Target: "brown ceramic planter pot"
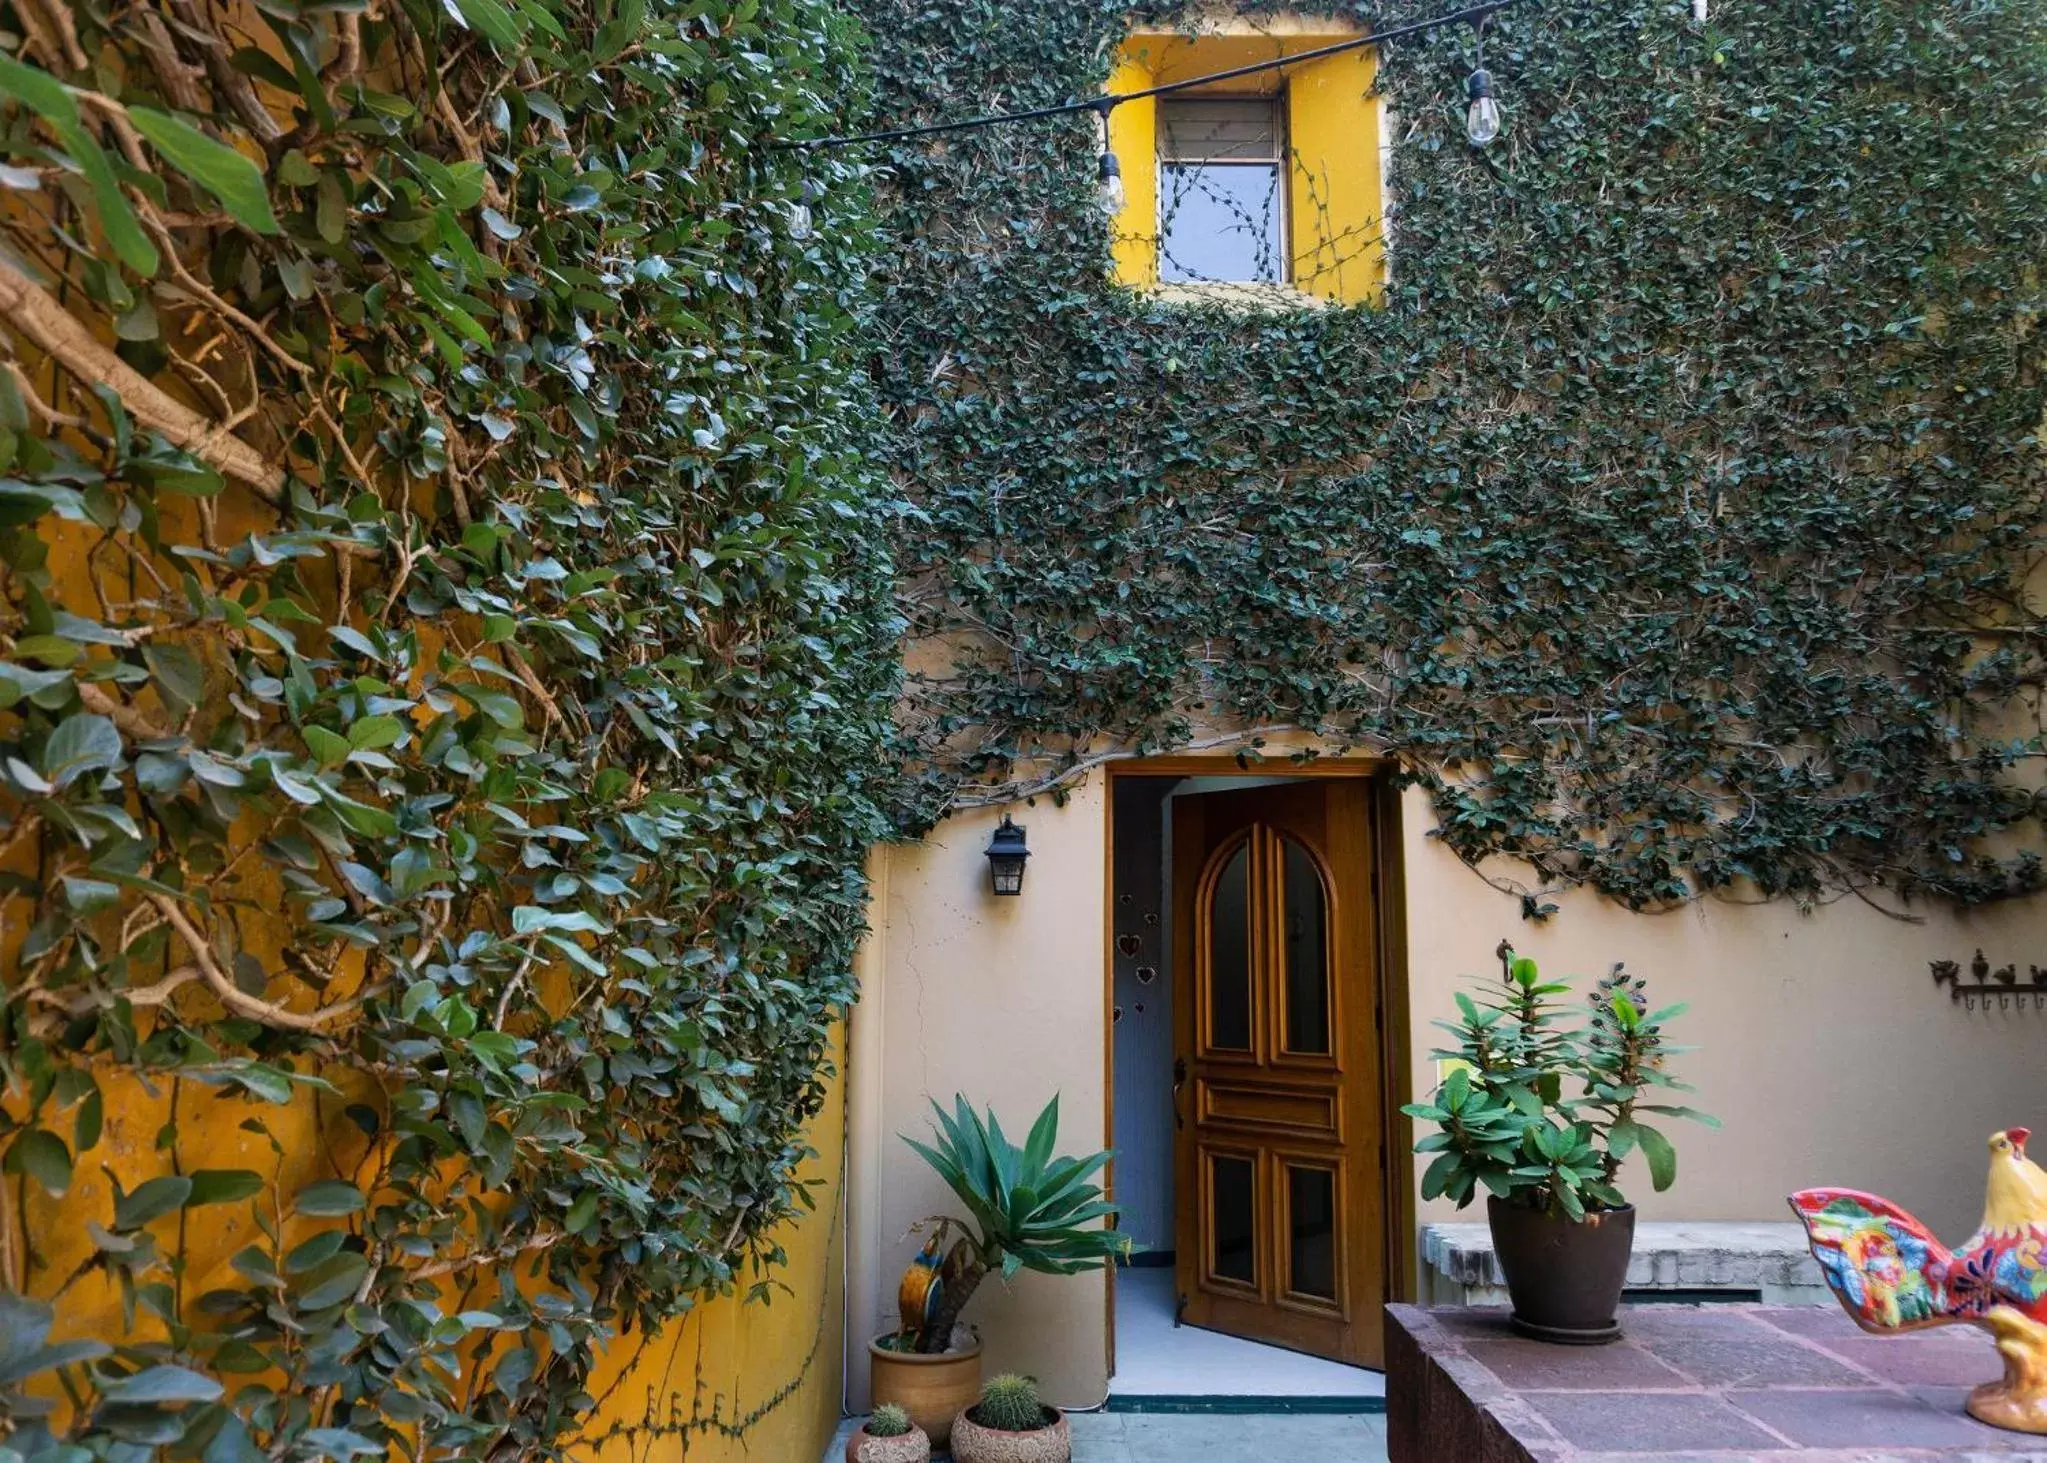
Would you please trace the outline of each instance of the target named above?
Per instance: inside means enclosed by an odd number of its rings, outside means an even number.
[[[873,1397],[876,1405],[893,1402],[905,1408],[914,1424],[928,1436],[933,1449],[944,1449],[949,1442],[955,1417],[967,1406],[977,1401],[980,1392],[982,1348],[978,1338],[970,1349],[931,1355],[889,1350],[876,1341],[869,1345]]]
[[[848,1440],[845,1453],[846,1463],[930,1463],[932,1448],[931,1441],[922,1429],[913,1424],[909,1434],[877,1438],[868,1434],[864,1426],[854,1432]]]
[[[1045,1408],[1047,1415],[1056,1420],[1044,1428],[1026,1432],[1001,1431],[983,1426],[973,1420],[969,1410],[963,1410],[954,1423],[950,1441],[956,1463],[1071,1463],[1070,1429],[1065,1415],[1056,1409]]]
[[[1582,1221],[1511,1206],[1489,1196],[1488,1215],[1496,1253],[1507,1282],[1513,1308],[1511,1323],[1517,1331],[1536,1339],[1566,1344],[1595,1345],[1617,1340],[1621,1334],[1616,1315],[1631,1255],[1636,1213],[1633,1206],[1591,1213]]]

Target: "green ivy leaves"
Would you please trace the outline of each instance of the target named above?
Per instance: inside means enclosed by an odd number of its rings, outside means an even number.
[[[73,1169],[72,1156],[63,1139],[53,1133],[37,1128],[27,1128],[18,1133],[0,1166],[0,1171],[32,1176],[51,1196],[62,1196],[70,1186]]]
[[[361,1192],[354,1184],[338,1180],[329,1180],[316,1183],[300,1191],[293,1203],[298,1213],[313,1217],[343,1217],[357,1212],[364,1208],[366,1201]]]
[[[0,1174],[65,1226],[1,1257],[0,1463],[194,1455],[215,1463],[558,1452],[586,1417],[599,1348],[721,1292],[771,1283],[775,1225],[815,1204],[796,1176],[862,924],[864,850],[882,832],[896,664],[887,549],[871,526],[893,494],[851,450],[866,388],[852,369],[858,272],[870,242],[855,169],[762,145],[821,125],[856,88],[851,24],[819,1],[453,0],[445,5],[258,7],[256,40],[181,11],[161,47],[138,18],[77,13],[86,67],[32,35],[1,59],[8,249],[68,318],[16,333],[20,370],[0,371],[0,892],[20,956],[0,978]],[[118,1299],[117,1354],[16,1303],[8,1285],[70,1296],[55,1254]],[[834,184],[831,237],[790,237],[807,169]],[[106,1149],[107,1109],[158,1114],[117,1166]],[[277,469],[252,478],[218,460],[230,441]]]
[[[244,154],[215,141],[175,116],[137,105],[126,110],[129,121],[177,169],[212,194],[237,221],[261,234],[276,234],[281,230],[272,210],[261,171]]]
[[[9,57],[0,56],[0,93],[31,108],[47,122],[88,178],[99,210],[100,221],[123,262],[143,276],[155,275],[161,260],[122,191],[107,155],[86,129],[71,92],[52,77]],[[170,114],[144,106],[122,109],[126,119],[163,154],[172,166],[212,194],[237,221],[263,234],[279,232],[260,170],[247,157]]]
[[[69,91],[51,76],[8,57],[0,56],[0,93],[30,108],[50,124],[64,150],[72,157],[88,181],[98,209],[100,223],[121,261],[143,276],[154,275],[161,260],[122,191],[106,153],[87,130]]]
[[[459,23],[475,29],[501,50],[509,53],[517,50],[524,36],[525,22],[496,0],[443,0],[449,13]]]
[[[1691,28],[1678,7],[1630,0],[1499,15],[1495,80],[1509,112],[1502,144],[1480,154],[1461,140],[1467,54],[1448,33],[1383,55],[1379,85],[1401,131],[1390,155],[1393,281],[1383,309],[1251,310],[1162,299],[1115,286],[1079,123],[894,148],[887,199],[900,259],[878,277],[874,369],[886,410],[872,436],[914,504],[896,535],[916,671],[904,740],[916,773],[906,822],[921,827],[956,803],[1045,785],[1108,749],[1168,750],[1215,725],[1308,727],[1336,746],[1384,751],[1434,802],[1437,836],[1541,920],[1555,888],[1581,883],[1641,909],[1735,887],[1764,896],[2001,899],[2041,886],[2040,825],[2018,769],[2041,750],[2029,688],[2042,674],[2037,603],[2023,586],[2042,516],[2040,309],[2047,198],[2036,178],[2047,48],[2040,11],[2022,3],[1792,4]],[[1173,27],[1187,12],[1076,0],[1033,7],[1030,27],[987,5],[948,19],[907,0],[862,0],[876,45],[878,115],[907,122],[1089,95],[1132,24]],[[1372,27],[1441,13],[1404,0],[1341,10]]]

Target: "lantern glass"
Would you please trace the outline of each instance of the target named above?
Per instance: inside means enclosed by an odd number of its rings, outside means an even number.
[[[989,863],[992,892],[998,896],[1020,896],[1026,862],[1029,856],[1024,830],[1006,816],[992,837],[985,854]]]

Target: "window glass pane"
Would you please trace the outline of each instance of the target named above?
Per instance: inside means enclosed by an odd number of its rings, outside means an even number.
[[[1284,951],[1286,988],[1286,1050],[1297,1053],[1326,1055],[1330,1051],[1326,903],[1322,879],[1306,848],[1290,838],[1284,841],[1283,884]]]
[[[1211,1155],[1212,1209],[1212,1236],[1211,1275],[1255,1285],[1255,1185],[1253,1160],[1243,1157]]]
[[[1210,908],[1210,958],[1209,971],[1210,1045],[1218,1049],[1249,1050],[1251,1046],[1251,966],[1248,876],[1249,841],[1244,842],[1229,859],[1215,885]]]
[[[1169,164],[1161,167],[1159,276],[1165,281],[1277,282],[1284,277],[1278,166],[1229,163],[1225,164]]]
[[[1182,162],[1243,161],[1274,162],[1280,159],[1276,102],[1267,98],[1206,98],[1159,102],[1160,158],[1169,163]]]
[[[1272,97],[1162,99],[1158,111],[1161,169],[1159,206],[1160,268],[1163,281],[1277,282],[1285,277],[1281,181],[1284,152],[1278,100]]]
[[[1334,1247],[1335,1236],[1334,1173],[1329,1169],[1288,1166],[1290,1263],[1288,1290],[1335,1301]]]

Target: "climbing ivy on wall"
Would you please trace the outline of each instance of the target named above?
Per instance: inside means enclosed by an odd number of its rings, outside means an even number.
[[[1442,838],[1468,862],[1511,853],[1534,867],[1533,885],[1491,871],[1540,915],[1546,889],[1582,883],[1644,908],[1727,887],[1817,899],[1852,891],[1989,900],[2040,884],[2039,837],[2025,770],[2038,754],[2042,627],[2026,582],[2041,516],[2040,266],[2047,239],[2047,13],[2027,0],[1717,0],[1703,29],[1676,0],[1568,1],[1500,14],[1485,49],[1509,118],[1500,143],[1474,152],[1461,135],[1469,31],[1393,48],[1380,75],[1392,117],[1393,282],[1383,308],[1268,311],[1169,303],[1109,280],[1107,222],[1091,208],[1092,119],[1009,127],[898,146],[888,158],[894,256],[879,277],[877,374],[887,425],[876,441],[917,505],[897,546],[914,639],[905,723],[922,813],[1063,787],[1101,757],[1178,746],[1203,727],[1298,728],[1391,757],[1432,795]],[[858,0],[875,42],[880,111],[896,120],[1040,105],[1098,91],[1133,16],[1110,0],[946,4]],[[1446,9],[1401,0],[1355,14],[1388,25]]]
[[[886,547],[869,528],[891,492],[850,454],[848,423],[867,386],[844,368],[867,226],[846,171],[770,144],[821,129],[854,83],[850,26],[820,0],[172,0],[128,6],[8,0],[0,27],[0,816],[0,1459],[173,1455],[233,1460],[547,1455],[587,1411],[594,1349],[712,1293],[771,1284],[775,1225],[810,1202],[793,1176],[859,929],[896,673]]]

